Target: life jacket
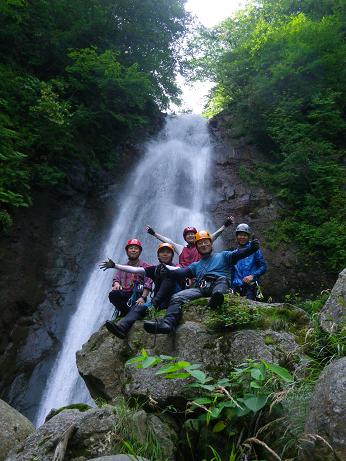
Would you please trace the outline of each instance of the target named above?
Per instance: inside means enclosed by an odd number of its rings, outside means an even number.
[[[179,265],[182,267],[186,267],[188,266],[194,262],[198,262],[201,258],[201,256],[197,249],[195,245],[191,245],[190,247],[189,245],[184,247],[179,257]]]

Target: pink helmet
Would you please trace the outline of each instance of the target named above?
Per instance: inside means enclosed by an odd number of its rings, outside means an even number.
[[[183,236],[185,239],[186,234],[190,232],[193,232],[195,234],[197,233],[197,229],[194,227],[186,227],[183,232]]]
[[[127,250],[128,246],[133,245],[135,245],[139,247],[142,252],[142,246],[141,242],[137,239],[129,239],[125,247],[125,250]]]

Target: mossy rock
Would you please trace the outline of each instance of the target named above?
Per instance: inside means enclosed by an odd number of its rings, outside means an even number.
[[[77,404],[73,404],[62,407],[58,409],[52,409],[47,416],[45,421],[47,421],[49,420],[58,414],[64,411],[68,410],[75,409],[81,412],[84,412],[91,409],[92,407],[84,403],[75,403]]]
[[[226,295],[225,300],[222,306],[215,310],[210,310],[207,306],[208,302],[208,298],[200,298],[184,305],[184,320],[202,320],[203,324],[209,329],[215,331],[234,331],[246,328],[265,330],[270,329],[276,331],[284,331],[292,333],[296,338],[299,344],[303,343],[307,328],[309,324],[309,319],[305,311],[293,305],[286,303],[280,303],[270,304],[253,301],[247,299],[236,295]]]

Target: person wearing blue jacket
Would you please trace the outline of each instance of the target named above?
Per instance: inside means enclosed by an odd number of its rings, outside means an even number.
[[[232,288],[234,292],[251,300],[255,300],[258,280],[266,271],[266,262],[259,248],[257,251],[243,259],[239,260],[234,266],[232,280]],[[239,250],[250,247],[250,241],[251,232],[249,226],[244,223],[240,223],[237,227],[235,232]]]
[[[182,305],[194,299],[205,297],[210,297],[208,305],[213,310],[224,303],[224,295],[231,286],[233,265],[237,263],[241,258],[244,258],[257,251],[259,247],[259,241],[253,240],[247,248],[230,251],[224,251],[217,253],[213,253],[213,248],[212,237],[208,231],[200,231],[195,234],[196,247],[201,256],[200,262],[194,262],[187,267],[181,268],[166,265],[167,277],[172,278],[177,280],[187,278],[194,279],[194,287],[179,292],[173,295],[168,306],[165,317],[159,320],[147,321],[144,322],[144,328],[148,333],[157,334],[168,334],[174,331],[180,320],[182,313]]]

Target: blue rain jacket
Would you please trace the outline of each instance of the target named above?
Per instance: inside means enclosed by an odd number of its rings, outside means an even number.
[[[263,256],[260,250],[257,250],[256,252],[245,258],[240,260],[234,265],[232,279],[232,286],[240,286],[244,285],[243,279],[245,276],[252,275],[254,276],[254,281],[257,281],[261,275],[263,275],[266,271],[267,266]],[[245,248],[249,247],[250,243],[249,243],[240,248]]]

